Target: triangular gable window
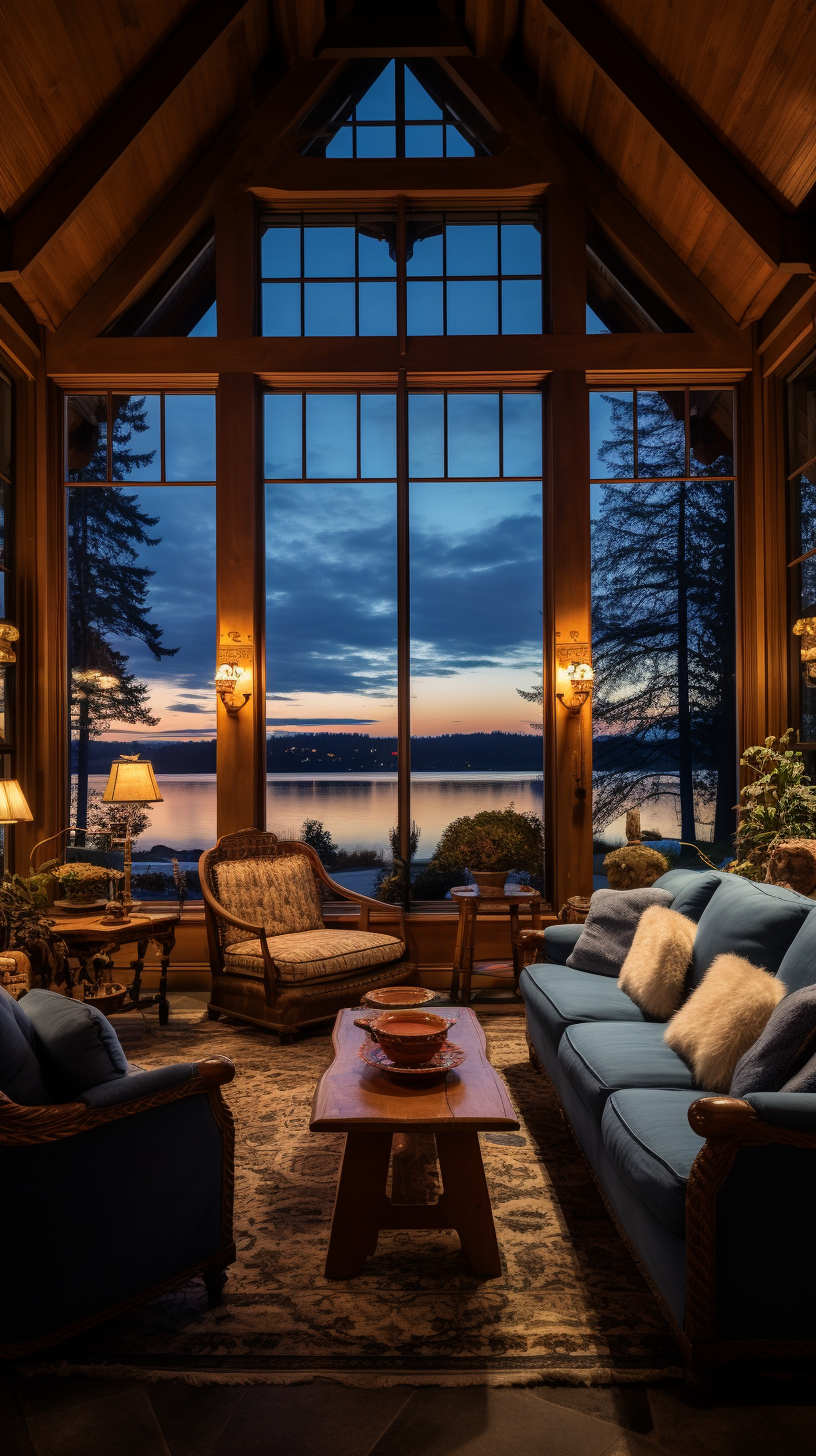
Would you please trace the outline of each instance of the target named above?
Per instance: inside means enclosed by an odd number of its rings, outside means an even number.
[[[110,335],[122,337],[150,336],[213,337],[217,335],[214,225],[210,222],[178,256],[153,287],[121,316],[108,331]]]
[[[587,243],[587,333],[688,332],[688,325],[634,273],[593,219],[588,218]]]
[[[489,129],[484,121],[455,89],[438,66],[430,60],[356,61],[345,69],[339,83],[308,118],[304,130],[308,137],[302,151],[303,156],[350,159],[357,158],[462,158],[490,154]]]

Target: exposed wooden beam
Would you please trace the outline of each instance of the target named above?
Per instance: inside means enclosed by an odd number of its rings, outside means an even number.
[[[36,378],[41,352],[39,345],[39,331],[35,321],[22,300],[11,285],[0,283],[0,363],[4,353],[23,374],[32,381]]]
[[[816,277],[811,274],[790,279],[781,293],[776,297],[759,322],[759,339],[758,352],[762,354],[768,351],[775,343],[777,339],[789,326],[798,314],[807,307],[811,307],[816,299]]]
[[[221,39],[248,6],[248,0],[199,0],[144,69],[140,72],[17,219],[5,225],[0,246],[0,268],[19,273],[29,266],[46,245],[59,237],[92,191],[215,43]]]
[[[342,159],[304,158],[292,152],[272,165],[251,184],[251,191],[262,200],[279,201],[281,197],[307,196],[326,200],[405,197],[428,198],[534,197],[542,192],[549,180],[532,156],[513,147],[496,156],[460,159],[390,159],[385,166],[379,159],[346,160]]]
[[[606,371],[686,370],[698,376],[707,370],[728,371],[740,378],[749,366],[744,355],[744,336],[738,334],[739,350],[696,334],[648,334],[586,335],[579,332],[522,336],[466,336],[408,339],[406,355],[400,355],[397,338],[110,338],[64,341],[59,334],[47,338],[48,376],[61,378],[194,375],[214,378],[222,373],[305,376],[312,374],[392,375],[401,367],[421,374],[469,373],[477,362],[481,375],[526,372],[542,376],[555,369]]]
[[[816,234],[813,221],[784,213],[632,44],[591,0],[547,0],[545,8],[604,76],[620,91],[707,191],[715,203],[729,214],[758,252],[773,266],[792,272],[807,271],[816,259]]]

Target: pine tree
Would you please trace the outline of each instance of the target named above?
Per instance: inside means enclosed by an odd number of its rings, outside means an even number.
[[[692,480],[661,480],[657,483],[604,484],[600,516],[593,524],[593,657],[595,680],[593,710],[596,735],[604,735],[611,766],[596,773],[594,791],[595,827],[599,830],[625,810],[675,794],[679,801],[682,840],[695,840],[695,803],[715,801],[714,840],[728,838],[734,829],[736,725],[734,691],[735,651],[734,624],[733,485],[699,476]],[[640,476],[684,474],[682,432],[668,402],[657,392],[638,394],[638,447]],[[613,475],[632,475],[632,415],[629,400],[607,395],[612,415],[610,437],[598,451]],[[710,476],[725,472],[716,457],[706,468]]]
[[[68,491],[68,639],[72,694],[72,721],[77,743],[77,778],[76,827],[88,825],[88,744],[115,721],[153,726],[160,720],[151,715],[147,704],[148,686],[127,670],[128,656],[111,646],[110,638],[133,637],[143,641],[157,661],[179,650],[162,646],[163,631],[148,617],[148,583],[154,572],[136,565],[139,547],[157,545],[161,539],[148,533],[159,521],[139,509],[137,496],[118,488],[96,488],[90,485]],[[132,436],[147,429],[144,398],[123,397],[112,421],[113,478],[120,479],[152,462],[155,451],[139,453],[131,447]],[[107,480],[107,445],[97,430],[93,452],[82,472],[85,481]]]

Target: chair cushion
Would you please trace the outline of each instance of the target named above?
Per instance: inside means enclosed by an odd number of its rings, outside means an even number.
[[[646,908],[653,905],[669,906],[674,898],[669,891],[649,887],[623,891],[611,890],[598,890],[592,895],[590,909],[581,935],[566,963],[572,968],[617,978],[630,947],[641,915]]]
[[[566,1028],[558,1049],[558,1059],[590,1112],[600,1121],[605,1101],[613,1091],[628,1088],[694,1089],[696,1085],[690,1069],[663,1041],[663,1023],[615,1024],[597,1022]]]
[[[778,1091],[801,1070],[816,1050],[816,986],[807,986],[789,994],[776,1006],[760,1036],[741,1058],[735,1069],[729,1089],[730,1097],[742,1098],[748,1092]],[[782,982],[780,973],[776,982]]]
[[[606,1101],[601,1126],[603,1143],[612,1163],[627,1186],[670,1231],[681,1237],[685,1237],[685,1207],[686,1187],[692,1165],[705,1140],[693,1132],[688,1122],[688,1108],[701,1095],[698,1091],[629,1089],[616,1092]]]
[[[689,980],[689,989],[697,988],[716,956],[725,953],[737,955],[776,976],[784,957],[813,907],[813,902],[794,892],[781,887],[751,882],[733,874],[722,879],[699,921]]]
[[[268,935],[283,935],[323,928],[322,908],[318,886],[307,855],[295,853],[271,858],[257,858],[216,863],[213,871],[219,902],[232,914],[255,925],[263,925]],[[246,940],[246,931],[220,923],[223,946]]]
[[[532,964],[521,973],[520,988],[526,1002],[534,1002],[538,1014],[547,1027],[554,1047],[558,1047],[561,1038],[568,1025],[591,1022],[645,1022],[643,1014],[619,988],[615,980],[560,966]]]
[[[569,956],[573,950],[584,929],[583,924],[555,924],[547,927],[545,931],[545,949],[548,962],[565,965]]]
[[[15,1103],[22,1105],[46,1105],[53,1100],[46,1086],[34,1048],[31,1025],[22,1008],[4,989],[0,988],[0,1090]]]
[[[128,1063],[113,1027],[104,1015],[95,1008],[52,991],[34,989],[25,996],[25,1011],[32,1025],[37,1052],[47,1075],[70,1097],[126,1074],[128,1070]]]
[[[323,929],[273,937],[268,944],[283,983],[292,983],[339,976],[397,960],[404,954],[405,944],[392,936],[355,930]],[[225,956],[225,971],[238,971],[263,978],[264,970],[260,940],[250,940],[232,946]]]
[[[778,978],[785,983],[790,993],[816,984],[816,915],[812,911],[805,919],[800,929],[785,954],[779,967]]]

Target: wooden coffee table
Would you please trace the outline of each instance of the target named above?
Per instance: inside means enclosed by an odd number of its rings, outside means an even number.
[[[473,1273],[489,1278],[501,1276],[501,1263],[478,1138],[478,1130],[515,1130],[519,1126],[503,1081],[487,1060],[485,1038],[474,1012],[464,1007],[448,1036],[468,1054],[464,1063],[442,1082],[426,1087],[397,1084],[386,1074],[366,1065],[357,1055],[367,1033],[353,1024],[360,1010],[340,1010],[333,1031],[334,1060],[319,1081],[314,1095],[310,1128],[314,1132],[346,1132],[346,1144],[339,1177],[325,1270],[327,1279],[351,1278],[362,1270],[367,1256],[375,1251],[380,1229],[453,1229],[458,1233],[465,1258]],[[434,1134],[444,1191],[435,1204],[394,1204],[385,1194],[393,1134],[405,1135]]]

